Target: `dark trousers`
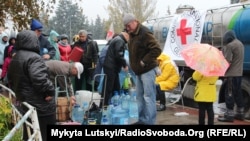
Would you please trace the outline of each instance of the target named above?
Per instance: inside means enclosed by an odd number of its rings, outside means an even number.
[[[42,137],[43,141],[47,141],[47,127],[48,125],[52,125],[56,124],[56,114],[51,115],[37,118],[39,119],[39,123]]]
[[[91,83],[92,77],[92,75],[91,71],[93,71],[87,67],[85,68],[84,66],[84,71],[81,75],[81,77],[79,80],[76,76],[75,79],[75,88],[76,92],[78,90],[85,90],[92,91],[92,87]]]
[[[106,91],[104,85],[104,84],[103,82],[102,97],[105,95],[104,100],[104,104],[105,106],[110,104],[111,97],[113,96],[113,92],[116,91],[120,92],[120,87],[119,74],[113,70],[112,69],[108,69],[104,67],[103,69],[105,74],[106,74],[106,77],[104,79],[106,78],[107,80],[106,87]],[[105,90],[105,94],[104,92]],[[105,83],[105,80],[104,81]]]
[[[198,102],[199,112],[199,125],[205,125],[205,121],[206,113],[207,112],[208,121],[208,125],[214,125],[214,115],[213,106],[213,102]]]
[[[156,87],[156,100],[160,100],[160,104],[161,104],[165,105],[166,103],[166,101],[165,92],[160,89],[160,85],[157,84]]]
[[[56,123],[56,114],[52,114],[54,115],[42,116],[44,117],[38,117],[40,129],[42,138],[42,141],[47,141],[47,126],[50,125],[55,125]],[[26,126],[26,124],[24,124],[23,128],[24,126],[23,138],[25,141],[28,140],[28,136]]]
[[[223,82],[225,83],[225,101],[227,109],[232,110],[234,109],[234,105],[236,102],[237,108],[242,108],[244,107],[243,96],[241,91],[241,87],[242,77],[240,76],[236,77],[229,77],[225,78]]]

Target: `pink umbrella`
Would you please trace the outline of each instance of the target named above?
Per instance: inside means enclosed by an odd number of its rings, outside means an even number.
[[[198,71],[204,75],[207,76],[224,76],[225,73],[229,66],[229,64],[220,50],[208,44],[200,44],[196,43],[182,49],[181,54],[182,57],[184,58],[186,65],[193,69]]]

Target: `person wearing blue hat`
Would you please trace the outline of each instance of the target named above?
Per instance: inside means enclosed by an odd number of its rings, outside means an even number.
[[[38,37],[39,41],[40,49],[40,55],[46,60],[52,59],[55,55],[56,51],[55,49],[50,43],[42,34],[43,26],[38,20],[34,19],[32,19],[30,27],[31,30],[35,32]]]

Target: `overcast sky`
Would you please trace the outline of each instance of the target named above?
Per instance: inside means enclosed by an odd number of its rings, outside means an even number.
[[[170,6],[170,9],[172,13],[175,12],[176,8],[180,5],[190,5],[196,8],[197,9],[206,9],[229,5],[230,4],[230,0],[157,0],[156,11],[159,12],[159,17],[162,17],[166,15],[167,7]],[[82,0],[82,2],[81,6],[83,9],[84,14],[90,18],[91,19],[95,20],[98,14],[101,18],[109,19],[108,18],[108,14],[105,9],[109,3],[109,1],[107,0]]]

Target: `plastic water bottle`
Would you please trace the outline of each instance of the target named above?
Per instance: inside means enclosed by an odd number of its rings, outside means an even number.
[[[75,105],[72,112],[72,120],[75,122],[82,123],[83,121],[84,115],[84,111],[80,106],[79,104],[75,104]]]
[[[101,125],[109,125],[109,121],[107,115],[103,115],[101,121]]]
[[[47,48],[43,48],[43,50],[42,48],[43,54],[47,54],[48,53],[48,49]]]
[[[114,91],[114,95],[111,99],[111,103],[112,103],[114,107],[119,105],[119,99],[120,101],[119,97],[120,98],[118,91]]]
[[[109,120],[109,124],[113,125],[111,124],[113,124],[112,121],[112,111],[113,107],[114,107],[112,103],[109,105],[108,104],[107,111],[107,115]]]
[[[122,108],[125,109],[129,110],[130,96],[128,93],[126,93],[124,98],[123,99],[122,104]]]
[[[132,96],[134,92],[135,94],[136,92],[136,91],[135,87],[131,87],[129,90],[129,95]]]
[[[136,98],[136,93],[135,92],[133,93],[132,94],[129,105],[129,117],[135,120],[138,120],[139,114],[138,110],[138,106]]]
[[[104,107],[102,112],[101,125],[109,125],[110,123],[109,113],[108,109],[109,111],[108,107]]]
[[[129,124],[129,115],[128,110],[123,109],[121,106],[122,105],[120,105],[113,107],[111,110],[111,115],[112,113],[111,117],[112,123],[114,125],[125,125]]]
[[[84,101],[82,105],[82,109],[84,110],[85,113],[87,111],[89,107],[89,103],[86,101]]]
[[[122,105],[122,103],[124,100],[126,96],[123,90],[120,90],[120,93],[119,104]]]

